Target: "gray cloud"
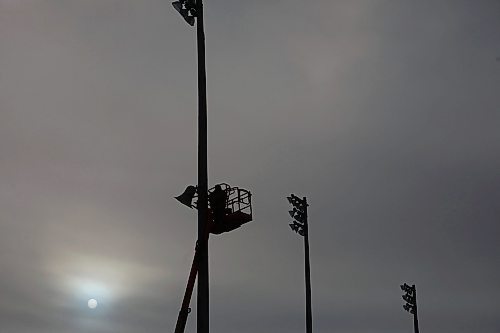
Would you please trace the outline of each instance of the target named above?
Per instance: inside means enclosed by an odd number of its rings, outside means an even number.
[[[291,192],[309,197],[310,209],[314,322],[315,332],[398,332],[411,329],[411,320],[403,310],[398,284],[405,281],[418,285],[421,327],[427,332],[497,332],[500,327],[496,308],[499,252],[499,168],[500,78],[498,33],[500,5],[495,1],[394,2],[384,1],[257,1],[240,3],[215,0],[206,2],[210,180],[245,187],[253,192],[255,221],[228,235],[211,238],[211,330],[223,332],[300,332],[304,329],[303,256],[301,239],[289,230],[286,197]],[[89,1],[0,0],[0,176],[4,183],[0,191],[0,294],[0,332],[156,332],[173,329],[191,263],[196,230],[195,212],[181,207],[171,198],[196,181],[196,50],[194,30],[184,23],[168,2],[115,0]],[[85,301],[94,296],[101,302],[96,311],[88,311]],[[194,331],[196,312],[194,308],[186,331]]]

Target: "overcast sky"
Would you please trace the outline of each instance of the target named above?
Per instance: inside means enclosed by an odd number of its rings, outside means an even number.
[[[500,332],[500,59],[500,2],[496,0],[388,1],[379,0],[253,1],[205,0],[209,134],[209,183],[226,182],[253,192],[254,221],[233,232],[210,238],[211,331],[223,333],[292,333],[304,331],[303,240],[289,229],[287,194],[307,196],[309,203],[314,329],[316,333],[412,332],[412,317],[403,310],[399,283],[417,284],[421,332],[429,333]],[[196,236],[196,213],[172,199],[197,179],[197,94],[195,29],[186,24],[167,0],[0,0],[0,333],[173,332],[191,262]],[[195,332],[196,312],[194,308],[185,332]],[[100,304],[93,311],[86,306],[90,297]]]

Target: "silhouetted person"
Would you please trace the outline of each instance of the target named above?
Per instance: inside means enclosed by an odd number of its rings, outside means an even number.
[[[216,185],[213,191],[209,194],[209,198],[210,206],[213,212],[214,220],[215,224],[217,224],[220,229],[224,220],[225,213],[225,209],[227,197],[226,191],[223,190],[220,185]]]

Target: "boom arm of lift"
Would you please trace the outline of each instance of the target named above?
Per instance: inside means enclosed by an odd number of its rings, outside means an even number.
[[[188,280],[180,311],[179,312],[177,321],[174,333],[184,333],[185,328],[187,321],[188,315],[191,310],[189,307],[190,302],[193,291],[196,278],[198,270],[198,266],[200,254],[199,247],[197,243],[195,250],[195,253],[192,264]],[[208,232],[205,240],[208,240]]]

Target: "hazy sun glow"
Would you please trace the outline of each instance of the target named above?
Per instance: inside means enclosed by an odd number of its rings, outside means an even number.
[[[144,286],[164,279],[166,274],[162,269],[146,266],[136,263],[130,263],[121,261],[111,258],[101,258],[76,254],[66,254],[62,257],[52,258],[53,262],[49,267],[50,271],[54,276],[54,281],[58,281],[57,285],[63,285],[66,294],[74,300],[74,304],[87,305],[92,309],[90,305],[89,300],[93,299],[97,302],[96,307],[101,309],[101,311],[123,298],[128,297],[136,290],[138,286]]]
[[[95,309],[97,307],[98,303],[96,299],[89,299],[87,303],[89,308],[91,309]]]
[[[102,283],[90,280],[82,279],[76,279],[76,284],[78,288],[83,295],[90,296],[98,295],[104,297],[105,297],[109,296],[110,290]]]

